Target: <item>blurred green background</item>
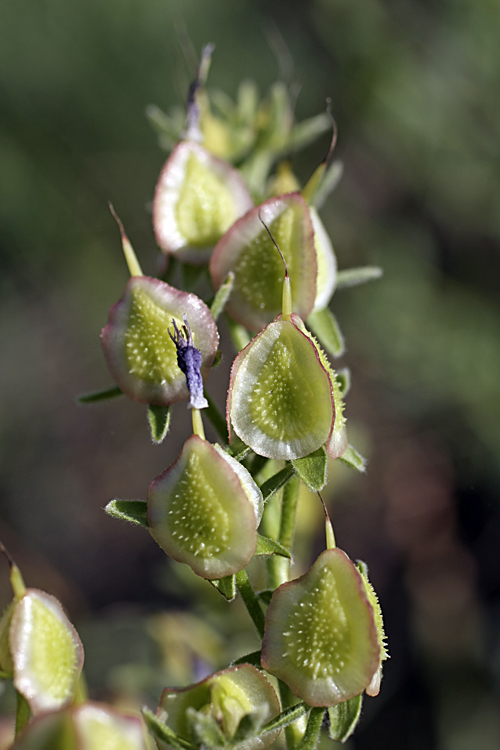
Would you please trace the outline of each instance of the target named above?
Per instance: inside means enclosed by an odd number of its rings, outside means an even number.
[[[0,0],[0,536],[24,571],[27,582],[59,595],[83,636],[93,697],[154,706],[162,685],[188,682],[191,671],[218,668],[256,646],[243,614],[180,566],[169,566],[147,534],[107,518],[101,509],[112,497],[143,498],[149,482],[171,462],[190,429],[183,402],[175,407],[173,433],[161,448],[150,445],[144,408],[125,399],[85,408],[76,405],[74,395],[109,385],[98,336],[127,279],[118,233],[106,204],[111,199],[148,274],[159,268],[149,212],[155,183],[165,155],[145,117],[146,105],[183,105],[191,76],[181,48],[188,37],[197,53],[208,40],[216,44],[209,84],[234,96],[239,80],[253,77],[263,95],[277,77],[301,86],[296,108],[299,120],[323,111],[329,95],[339,130],[337,155],[344,163],[344,177],[321,211],[342,268],[369,263],[385,268],[382,281],[336,294],[331,305],[347,338],[347,353],[340,362],[353,370],[353,385],[346,404],[352,442],[371,459],[366,477],[332,466],[329,499],[339,543],[352,557],[367,560],[385,612],[391,657],[379,698],[367,700],[363,720],[349,748],[469,750],[500,748],[500,326],[498,289],[500,278],[500,4],[495,0],[209,0]],[[327,151],[328,136],[292,159],[297,174],[305,181]],[[208,387],[223,405],[224,378],[218,376]],[[1,605],[9,599],[6,564],[0,582]],[[12,695],[2,694],[3,710],[8,715]],[[226,621],[231,605],[237,628]],[[302,533],[309,534],[305,510]]]

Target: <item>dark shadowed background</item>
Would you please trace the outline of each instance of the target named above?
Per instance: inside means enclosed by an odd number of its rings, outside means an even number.
[[[179,42],[187,35],[198,52],[207,41],[216,43],[209,83],[233,96],[241,78],[255,78],[262,95],[281,74],[302,85],[296,109],[299,120],[322,111],[329,95],[339,130],[337,155],[344,163],[344,177],[321,211],[342,268],[369,263],[384,267],[383,280],[334,295],[331,305],[347,338],[347,352],[340,363],[352,369],[353,385],[346,404],[352,442],[370,459],[366,477],[333,465],[328,495],[339,544],[353,557],[367,560],[384,609],[391,654],[379,698],[367,700],[362,725],[348,746],[354,750],[463,750],[500,748],[500,296],[500,4],[495,0],[209,0],[0,0],[0,536],[22,568],[28,583],[56,593],[67,608],[85,640],[88,680],[94,697],[153,706],[163,685],[186,683],[197,670],[215,669],[255,646],[244,615],[181,566],[170,566],[146,532],[106,518],[101,508],[113,497],[143,498],[150,481],[173,460],[190,429],[183,401],[174,408],[172,433],[160,448],[150,444],[144,407],[122,398],[103,405],[76,406],[75,395],[111,384],[101,353],[99,334],[128,277],[116,227],[106,205],[111,200],[124,223],[146,273],[155,274],[158,261],[149,211],[156,180],[165,157],[145,116],[146,105],[183,105],[190,78]],[[294,158],[295,171],[306,180],[327,150],[329,135]],[[223,406],[228,360],[207,388]],[[293,59],[293,70],[285,53],[280,65],[272,48],[281,37]],[[0,578],[1,605],[10,601],[6,563]],[[7,689],[0,699],[7,716],[13,703]],[[239,626],[226,622],[229,606]]]

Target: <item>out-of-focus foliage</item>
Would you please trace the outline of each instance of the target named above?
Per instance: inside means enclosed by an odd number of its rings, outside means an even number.
[[[110,384],[97,341],[110,304],[121,295],[126,276],[116,230],[106,205],[110,199],[123,219],[146,272],[156,272],[157,255],[149,215],[154,186],[165,156],[145,116],[146,106],[182,107],[196,68],[188,38],[197,54],[208,40],[216,44],[208,85],[235,98],[240,80],[253,77],[262,97],[279,76],[287,84],[302,83],[296,106],[299,120],[323,112],[328,95],[339,129],[338,157],[344,162],[344,178],[320,211],[343,268],[366,264],[383,266],[384,278],[370,287],[336,292],[331,305],[349,344],[341,364],[353,368],[353,387],[346,402],[351,441],[369,460],[366,479],[336,465],[324,499],[338,503],[336,533],[353,558],[374,559],[371,573],[384,605],[391,651],[378,709],[366,705],[361,730],[349,747],[468,749],[476,743],[486,750],[498,747],[499,624],[500,342],[498,283],[500,276],[500,139],[497,94],[500,87],[500,7],[495,0],[374,0],[361,4],[346,0],[266,1],[202,0],[0,0],[0,448],[0,536],[25,569],[28,584],[52,590],[81,623],[90,685],[97,697],[152,701],[163,685],[190,681],[224,665],[220,648],[235,657],[254,648],[242,616],[239,634],[229,642],[218,617],[208,623],[202,606],[192,614],[162,614],[169,605],[188,610],[186,576],[193,587],[191,571],[168,570],[146,533],[111,522],[101,509],[114,496],[144,498],[147,483],[171,462],[184,438],[184,404],[174,407],[171,432],[162,447],[150,446],[144,410],[122,399],[84,409],[75,404],[74,395]],[[329,147],[326,140],[292,157],[295,172],[306,181]],[[205,641],[207,648],[190,650],[178,640],[179,629]],[[312,533],[310,507],[305,496],[298,539]],[[223,376],[208,380],[208,391],[223,404]],[[200,581],[205,596],[228,606],[211,586]],[[2,603],[8,602],[7,582],[3,582]]]

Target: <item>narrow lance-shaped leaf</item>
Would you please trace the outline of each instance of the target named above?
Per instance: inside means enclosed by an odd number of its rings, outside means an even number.
[[[382,269],[380,267],[372,266],[364,266],[360,267],[342,270],[337,273],[337,289],[355,286],[366,283],[373,280],[376,280],[382,277],[383,273]]]
[[[295,472],[292,464],[288,462],[285,467],[265,481],[261,486],[264,502],[266,502],[278,491],[283,488],[288,481],[293,477]]]
[[[290,552],[282,545],[278,542],[265,536],[258,535],[257,548],[255,553],[256,555],[267,556],[276,555],[287,558],[291,558]]]
[[[328,709],[329,721],[329,737],[333,740],[344,743],[353,733],[360,719],[363,699],[363,695],[361,694]]]
[[[148,405],[148,421],[152,439],[155,443],[160,444],[165,438],[169,431],[171,419],[171,407],[164,407],[162,406]]]
[[[340,458],[345,464],[355,469],[360,472],[364,473],[366,471],[367,461],[356,449],[349,445],[347,449]]]
[[[90,404],[112,399],[117,397],[123,395],[123,391],[117,386],[111,386],[101,390],[83,394],[77,397],[77,402],[83,404]]]
[[[219,579],[211,579],[209,582],[224,596],[227,601],[233,601],[236,596],[236,587],[235,574],[230,575]]]
[[[234,274],[231,270],[227,276],[226,280],[221,284],[216,293],[210,308],[214,320],[217,321],[225,306],[234,286]]]
[[[147,505],[146,501],[136,500],[128,500],[114,499],[108,503],[104,509],[109,516],[135,524],[143,527],[148,528],[147,515]]]
[[[313,312],[306,321],[307,325],[327,352],[336,358],[341,356],[345,350],[345,345],[344,338],[340,330],[337,320],[329,308],[325,308],[317,312]]]

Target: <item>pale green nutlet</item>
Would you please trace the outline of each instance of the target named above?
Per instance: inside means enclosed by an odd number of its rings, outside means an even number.
[[[258,454],[275,459],[296,459],[309,455],[327,442],[332,432],[334,413],[333,385],[330,374],[321,361],[315,342],[301,329],[303,325],[298,316],[293,315],[289,321],[279,318],[264,329],[238,356],[233,365],[228,396],[228,413],[235,433]]]
[[[260,491],[247,470],[239,464],[237,469],[233,466],[236,462],[217,446],[213,446],[198,436],[194,435],[187,440],[177,461],[151,484],[148,494],[148,524],[151,535],[165,552],[178,561],[186,563],[200,576],[209,579],[221,578],[239,571],[249,562],[254,555],[257,543],[257,527],[260,520],[262,499]]]
[[[297,580],[282,585],[274,593],[267,614],[261,662],[265,669],[286,683],[296,695],[312,706],[332,706],[358,695],[368,688],[379,666],[380,650],[372,606],[367,597],[361,575],[346,555],[340,549],[330,549],[322,553],[310,571]]]
[[[26,698],[33,714],[56,710],[70,703],[73,699],[77,682],[83,663],[83,647],[76,631],[66,616],[59,602],[52,596],[36,589],[27,589],[26,593],[16,604],[10,628],[10,649],[12,657],[15,688]]]

